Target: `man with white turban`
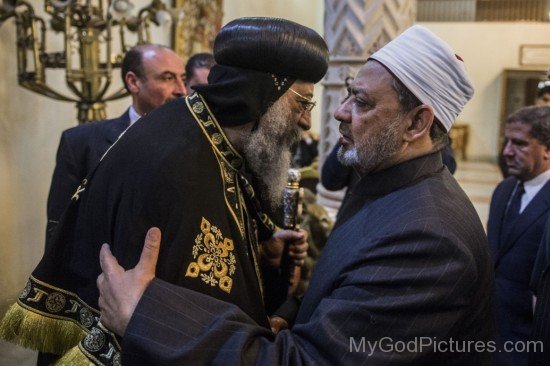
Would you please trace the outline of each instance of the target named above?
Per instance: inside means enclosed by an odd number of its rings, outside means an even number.
[[[154,267],[160,244],[158,229],[152,228],[147,236],[141,262],[136,269],[124,272],[104,247],[101,254],[103,273],[98,280],[102,323],[124,337],[123,356],[132,364],[274,364],[297,365],[308,364],[331,365],[489,365],[492,348],[492,293],[493,279],[486,238],[480,221],[470,201],[442,163],[439,151],[445,144],[448,130],[474,92],[463,64],[447,44],[423,27],[414,26],[372,56],[361,69],[349,88],[349,94],[334,114],[341,123],[341,160],[355,168],[363,176],[345,201],[339,218],[312,276],[310,285],[294,319],[287,319],[292,328],[274,333],[260,327],[236,307],[186,289],[176,287],[155,278]],[[162,337],[150,338],[148,329],[160,327],[165,330]]]

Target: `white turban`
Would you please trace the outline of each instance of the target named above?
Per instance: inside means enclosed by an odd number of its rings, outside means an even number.
[[[465,105],[473,96],[474,88],[466,72],[464,64],[455,54],[450,46],[426,28],[417,25],[410,28],[371,56],[370,59],[374,59],[382,64],[396,77],[423,103],[432,107],[437,118],[443,125],[448,132]]]

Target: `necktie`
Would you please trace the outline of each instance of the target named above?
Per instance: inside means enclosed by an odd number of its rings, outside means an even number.
[[[506,238],[509,231],[514,224],[520,216],[521,199],[525,190],[522,182],[518,182],[514,191],[508,203],[505,213],[501,230],[502,233],[506,233]]]

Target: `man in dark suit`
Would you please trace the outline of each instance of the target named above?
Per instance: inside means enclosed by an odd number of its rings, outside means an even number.
[[[334,114],[340,125],[342,149],[339,158],[360,170],[362,177],[349,197],[317,265],[292,328],[275,334],[255,323],[235,306],[154,278],[161,231],[155,228],[149,230],[140,262],[134,269],[124,272],[104,245],[100,257],[103,273],[97,280],[100,294],[101,323],[123,336],[121,361],[131,364],[286,364],[353,365],[357,364],[394,365],[489,365],[487,350],[490,346],[492,322],[492,272],[485,234],[472,204],[442,163],[439,149],[444,146],[448,130],[474,92],[462,63],[448,45],[425,28],[416,25],[374,54],[361,69],[349,89],[349,95]]]
[[[530,281],[535,260],[550,207],[550,107],[524,107],[508,117],[505,126],[506,143],[503,152],[510,176],[499,184],[495,190],[491,202],[488,226],[488,236],[495,269],[496,289],[497,343],[503,347],[506,343],[528,341],[531,334],[533,321],[532,300],[533,294],[530,288]],[[497,354],[496,359],[498,365],[527,365],[529,352],[502,352]]]
[[[535,296],[535,306],[533,328],[531,340],[538,342],[543,342],[536,345],[542,348],[535,350],[538,352],[531,352],[529,356],[529,366],[544,366],[548,364],[548,353],[550,349],[550,215],[548,215],[545,226],[544,232],[531,277],[531,288]],[[542,351],[546,350],[546,354]]]
[[[121,71],[123,82],[132,99],[132,106],[121,116],[114,119],[89,123],[71,128],[63,132],[58,149],[55,167],[50,188],[47,206],[48,225],[47,230],[48,236],[57,224],[61,215],[64,211],[76,189],[89,172],[93,169],[107,150],[126,129],[130,125],[142,116],[172,99],[183,96],[185,92],[183,81],[184,67],[182,59],[173,51],[163,46],[157,45],[141,45],[135,47],[127,52],[123,60]]]

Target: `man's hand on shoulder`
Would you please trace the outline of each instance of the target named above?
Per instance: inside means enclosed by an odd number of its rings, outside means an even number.
[[[117,334],[123,337],[127,326],[141,297],[148,286],[155,276],[155,270],[158,258],[161,238],[161,231],[157,228],[151,228],[147,233],[139,262],[134,268],[126,271],[118,263],[116,259],[112,254],[107,244],[103,244],[100,254],[100,261],[102,272],[97,280],[97,285],[100,295],[98,303],[101,312],[100,321],[103,325]]]

